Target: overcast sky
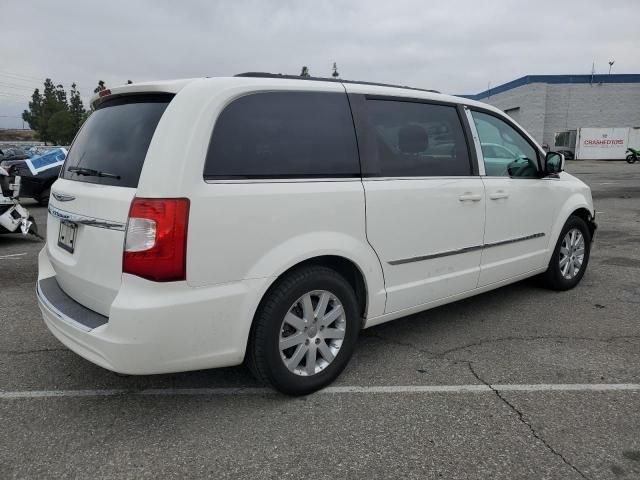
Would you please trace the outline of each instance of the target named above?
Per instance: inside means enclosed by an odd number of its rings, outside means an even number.
[[[614,59],[613,73],[640,73],[640,0],[537,0],[533,1],[429,0],[312,1],[276,0],[244,1],[184,0],[180,1],[0,0],[1,37],[0,46],[0,127],[14,127],[32,92],[47,76],[68,88],[75,81],[87,99],[100,78],[110,85],[157,79],[229,75],[245,71],[266,71],[299,75],[302,65],[307,65],[314,76],[329,76],[334,60],[342,78],[393,83],[436,89],[448,93],[476,93],[527,74],[590,73],[593,60],[598,73],[607,73],[609,59]]]

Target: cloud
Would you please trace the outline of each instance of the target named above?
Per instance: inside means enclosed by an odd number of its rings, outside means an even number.
[[[328,76],[335,60],[343,78],[403,84],[455,93],[474,93],[527,74],[589,73],[594,60],[599,73],[608,71],[607,61],[613,58],[615,73],[640,73],[640,29],[626,27],[628,20],[638,18],[640,7],[636,0],[608,2],[539,0],[535,2],[462,0],[437,2],[413,0],[375,1],[256,1],[122,1],[97,2],[74,0],[64,2],[4,0],[0,9],[5,40],[0,45],[0,115],[25,109],[27,99],[36,79],[52,78],[68,87],[74,80],[87,98],[100,78],[110,85],[134,81],[200,76],[231,75],[244,71],[266,71],[297,74],[305,64],[313,75]]]

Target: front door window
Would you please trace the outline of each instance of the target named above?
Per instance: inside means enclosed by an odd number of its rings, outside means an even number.
[[[518,131],[502,120],[494,116],[476,111],[471,111],[480,141],[484,159],[486,176],[521,178],[539,178],[538,156],[535,149]]]

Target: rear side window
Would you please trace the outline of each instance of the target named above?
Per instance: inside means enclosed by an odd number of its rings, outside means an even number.
[[[173,96],[169,94],[153,95],[149,94],[116,98],[102,103],[89,117],[78,134],[68,154],[63,170],[62,178],[83,182],[126,187],[137,187],[142,167],[153,135],[160,119]]]
[[[367,100],[367,107],[369,127],[374,139],[374,151],[378,158],[373,160],[377,167],[376,176],[471,176],[471,169],[466,141],[456,107],[452,106],[402,101],[384,100]]]
[[[220,115],[214,128],[206,160],[204,175],[205,179],[282,178],[355,177],[360,175],[358,152],[353,122],[346,94],[323,92],[266,92],[252,94],[239,98],[226,107]]]

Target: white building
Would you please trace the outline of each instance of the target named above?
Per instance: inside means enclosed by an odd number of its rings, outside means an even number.
[[[618,136],[622,129],[626,129],[624,148],[620,146],[614,151],[596,153],[594,157],[587,157],[583,152],[583,158],[623,158],[619,152],[624,152],[627,144],[633,147],[640,128],[640,74],[613,74],[609,75],[529,75],[490,89],[475,95],[466,96],[493,105],[503,110],[535,137],[541,143],[547,145],[552,149],[559,148],[574,150],[578,147],[578,157],[581,146],[584,153],[589,147],[607,148],[607,139],[612,131]],[[576,137],[580,138],[582,127],[585,146],[581,144],[576,145]],[[596,127],[605,130],[585,129],[588,127]],[[587,134],[598,138],[585,139]]]

